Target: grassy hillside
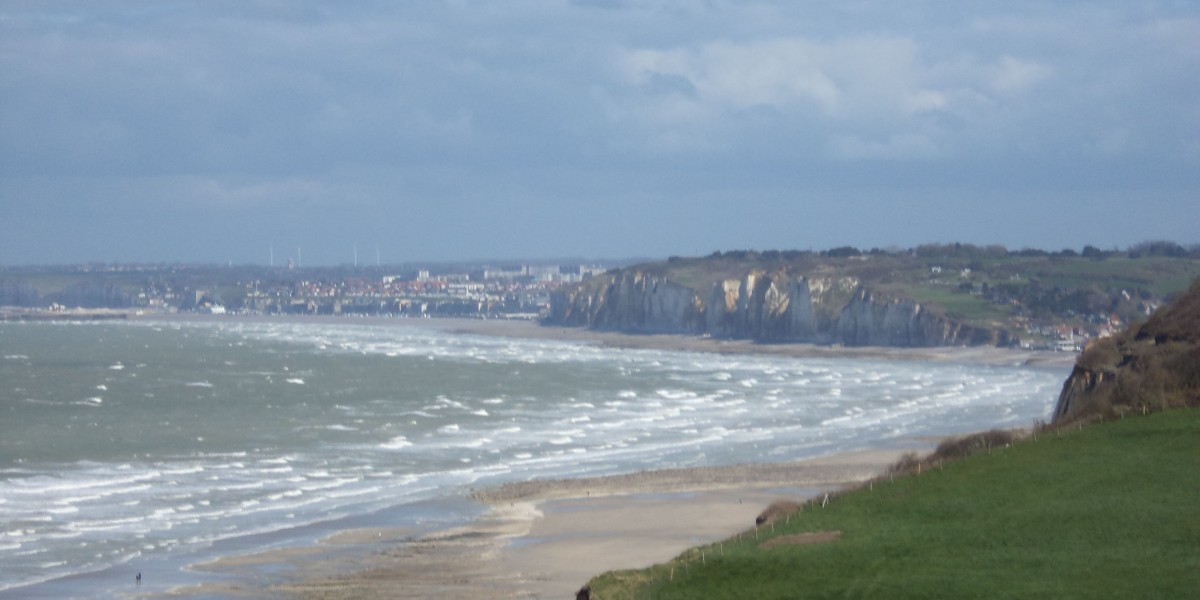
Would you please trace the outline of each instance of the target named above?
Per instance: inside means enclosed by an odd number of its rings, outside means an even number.
[[[1200,586],[1200,410],[1184,409],[1051,433],[904,477],[878,480],[871,486],[830,499],[828,507],[812,506],[775,522],[718,544],[691,550],[670,563],[644,570],[607,573],[589,582],[593,598],[814,598],[837,597],[906,598],[1099,598],[1193,598]],[[819,544],[782,543],[769,548],[767,542],[812,532],[840,532],[840,539]]]

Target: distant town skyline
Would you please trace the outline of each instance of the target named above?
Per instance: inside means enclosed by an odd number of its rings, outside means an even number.
[[[405,3],[64,1],[54,3],[0,0],[0,265],[167,262],[306,266],[687,256],[730,250],[881,248],[952,242],[1040,249],[1125,248],[1151,239],[1200,244],[1200,45],[1200,7],[1194,2],[991,3],[606,0]]]

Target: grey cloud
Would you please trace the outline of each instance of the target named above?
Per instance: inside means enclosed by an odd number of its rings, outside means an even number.
[[[375,238],[416,218],[424,225],[403,244],[469,255],[539,251],[487,225],[545,219],[546,254],[573,254],[572,238],[612,255],[712,251],[710,238],[749,248],[755,226],[698,218],[695,232],[671,228],[671,214],[728,198],[802,222],[825,197],[889,217],[877,225],[855,225],[885,244],[907,240],[882,238],[897,198],[920,214],[945,214],[931,198],[949,193],[972,206],[1006,197],[1018,207],[1029,194],[1075,209],[1090,195],[1121,189],[1193,213],[1200,159],[1199,131],[1200,17],[1193,6],[1158,3],[946,3],[661,1],[353,3],[283,2],[118,2],[7,3],[0,7],[0,210],[18,217],[0,222],[0,262],[34,260],[25,231],[43,231],[44,244],[62,244],[55,227],[87,237],[88,221],[68,222],[73,214],[110,213],[149,227],[186,220],[206,225],[209,237],[222,237],[221,220],[202,211],[215,207],[281,237],[369,231]],[[614,206],[627,214],[652,204],[637,226],[591,206]],[[1038,245],[1029,232],[1014,227],[1010,244]],[[916,228],[913,243],[935,238],[940,231]],[[1097,220],[1096,235],[1128,235]],[[461,248],[442,244],[448,234],[466,240]],[[766,243],[792,244],[782,231]]]

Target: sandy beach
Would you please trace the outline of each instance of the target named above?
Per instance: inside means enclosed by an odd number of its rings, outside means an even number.
[[[311,547],[291,548],[222,559],[201,568],[251,581],[262,571],[286,570],[285,582],[251,586],[242,583],[187,590],[181,595],[277,596],[307,599],[394,598],[569,598],[593,576],[607,570],[643,567],[672,558],[692,546],[723,539],[753,527],[755,518],[775,500],[799,501],[871,478],[903,454],[901,450],[853,452],[799,462],[651,471],[606,477],[518,482],[475,491],[472,497],[490,507],[484,516],[463,526],[416,537],[404,530],[365,527],[336,534]]]

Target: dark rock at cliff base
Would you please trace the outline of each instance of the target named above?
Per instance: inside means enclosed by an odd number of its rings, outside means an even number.
[[[1079,420],[1153,411],[1182,406],[1200,406],[1200,280],[1196,280],[1190,288],[1139,326],[1132,327],[1115,336],[1094,341],[1081,354],[1073,371],[1064,384],[1053,414],[1053,422],[1057,424]]]

